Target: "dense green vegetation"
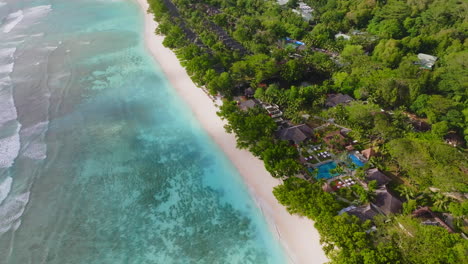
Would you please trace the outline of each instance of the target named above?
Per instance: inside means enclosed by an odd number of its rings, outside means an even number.
[[[227,131],[236,134],[238,147],[247,149],[264,161],[266,168],[273,176],[287,178],[304,169],[299,163],[297,150],[272,136],[278,127],[262,108],[257,108],[241,111],[231,99],[251,86],[255,91],[254,98],[279,105],[287,119],[296,124],[304,121],[304,114],[334,119],[337,124],[351,128],[350,136],[364,146],[372,146],[379,150],[379,156],[372,158],[368,164],[379,168],[394,176],[392,187],[405,201],[403,215],[375,218],[373,222],[363,222],[346,214],[337,215],[338,210],[346,206],[333,195],[322,191],[321,182],[311,183],[291,176],[273,191],[279,201],[287,207],[289,212],[304,215],[314,220],[321,235],[324,248],[333,263],[466,263],[468,244],[457,234],[451,234],[441,227],[421,225],[410,213],[419,206],[430,206],[433,211],[451,213],[458,231],[468,232],[465,222],[468,214],[468,203],[463,195],[451,196],[446,194],[462,194],[468,192],[468,159],[465,147],[468,135],[468,1],[459,0],[303,0],[314,9],[312,21],[307,21],[291,10],[298,6],[298,1],[292,0],[285,6],[266,0],[148,0],[159,25],[157,32],[165,35],[164,45],[173,49],[195,83],[208,89],[210,93],[223,95],[226,99],[218,115],[228,120]],[[324,109],[324,103],[329,93],[347,94],[358,100],[350,104]],[[355,186],[348,194],[341,190],[346,197],[357,197],[361,204],[372,200],[372,192]],[[438,57],[433,67],[421,67],[418,57],[419,52]],[[458,137],[457,148],[443,142]],[[347,33],[349,40],[334,37],[339,32]],[[286,38],[302,41],[305,45],[289,43]],[[378,231],[369,231],[373,223]]]
[[[265,168],[275,177],[283,177],[296,174],[301,169],[297,161],[298,153],[292,146],[283,141],[274,140],[273,133],[277,127],[273,120],[263,112],[261,108],[257,107],[245,112],[239,109],[235,103],[228,102],[222,105],[218,114],[223,118],[226,118],[229,122],[225,127],[228,132],[235,133],[238,147],[248,149],[256,156],[263,160],[265,164]]]
[[[442,228],[434,226],[423,226],[418,221],[406,216],[400,216],[388,219],[377,217],[373,220],[378,231],[370,232],[371,225],[369,221],[362,223],[356,217],[352,217],[347,214],[339,215],[335,213],[344,206],[332,196],[334,195],[322,191],[319,184],[311,184],[299,178],[289,178],[281,185],[275,188],[274,193],[278,200],[285,205],[290,213],[294,213],[309,217],[316,222],[315,226],[321,234],[321,240],[324,245],[324,250],[331,259],[332,263],[426,263],[466,263],[468,259],[466,252],[468,245],[468,241],[462,238],[457,234],[451,234]]]

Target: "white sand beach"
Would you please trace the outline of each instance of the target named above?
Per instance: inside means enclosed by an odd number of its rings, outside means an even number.
[[[319,244],[320,237],[311,220],[289,214],[283,206],[279,204],[272,193],[273,187],[279,184],[279,180],[272,177],[265,169],[262,161],[255,157],[249,151],[237,149],[235,135],[226,133],[223,127],[224,123],[216,114],[217,109],[213,102],[203,91],[194,84],[172,51],[162,45],[163,37],[154,34],[157,24],[153,19],[153,15],[146,12],[149,6],[146,0],[137,0],[145,15],[145,40],[148,49],[161,66],[168,79],[177,92],[190,107],[200,123],[213,139],[222,149],[239,171],[254,198],[261,209],[270,225],[271,230],[278,235],[292,263],[325,263],[327,259]]]

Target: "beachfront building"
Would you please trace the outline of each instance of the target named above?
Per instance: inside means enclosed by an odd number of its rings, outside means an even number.
[[[256,100],[252,99],[250,99],[248,100],[239,102],[239,104],[238,105],[241,110],[246,111],[259,105],[259,104]]]
[[[339,94],[328,94],[327,97],[325,104],[326,107],[334,107],[340,104],[347,104],[355,100],[350,96],[345,94],[337,93]]]
[[[375,216],[379,214],[379,211],[371,204],[365,204],[367,205],[357,206],[351,206],[346,208],[342,210],[351,215],[353,215],[357,217],[362,221],[372,220]]]
[[[290,143],[298,145],[303,142],[313,137],[313,131],[310,127],[305,124],[300,124],[302,125],[299,125],[282,129],[277,132],[276,135],[279,139],[289,141]]]

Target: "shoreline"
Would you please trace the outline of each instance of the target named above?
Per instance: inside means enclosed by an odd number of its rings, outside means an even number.
[[[266,170],[262,161],[246,150],[237,149],[235,136],[224,131],[224,122],[216,115],[217,109],[214,103],[203,90],[194,84],[172,51],[162,45],[163,37],[154,33],[157,24],[153,19],[153,14],[147,12],[149,5],[146,0],[135,0],[140,7],[144,15],[144,24],[145,46],[160,66],[169,82],[183,100],[188,105],[203,128],[221,149],[238,170],[251,195],[270,226],[271,232],[276,233],[290,263],[324,263],[328,261],[320,244],[320,235],[313,225],[312,221],[304,217],[289,214],[284,206],[278,203],[272,192],[273,188],[280,184],[279,180],[272,177]]]

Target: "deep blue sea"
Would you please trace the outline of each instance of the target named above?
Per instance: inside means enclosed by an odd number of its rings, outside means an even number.
[[[39,263],[113,263],[285,263],[282,249],[247,190],[238,172],[200,126],[188,108],[171,87],[159,67],[145,50],[143,39],[143,16],[137,5],[130,0],[0,0],[0,263],[16,264]]]

